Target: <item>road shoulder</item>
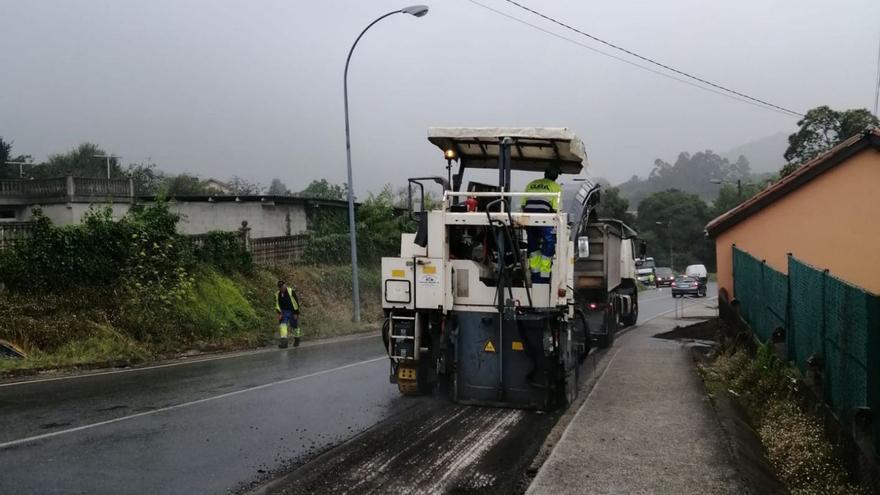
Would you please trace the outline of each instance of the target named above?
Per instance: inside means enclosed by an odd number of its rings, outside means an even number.
[[[187,353],[176,357],[147,362],[132,366],[116,367],[89,367],[85,365],[54,369],[36,371],[32,374],[10,374],[6,376],[0,375],[0,387],[39,382],[81,378],[102,375],[134,372],[162,368],[180,366],[218,360],[228,359],[270,352],[281,352],[275,344],[254,349]],[[371,329],[367,331],[338,336],[308,340],[304,341],[300,347],[305,348],[369,338],[378,338],[381,332]]]

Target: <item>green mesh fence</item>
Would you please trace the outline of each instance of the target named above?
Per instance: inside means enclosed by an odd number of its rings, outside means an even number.
[[[880,331],[880,324],[871,310],[877,298],[822,271],[789,257],[789,274],[792,299],[790,310],[790,327],[796,351],[796,363],[802,370],[806,370],[808,358],[813,355],[819,357],[823,371],[823,385],[825,398],[841,420],[848,422],[856,408],[869,406],[868,390],[869,378],[869,366],[878,364],[869,362],[868,356],[876,358],[878,349],[872,349],[873,338],[869,340],[869,333]]]
[[[817,363],[821,372],[824,398],[840,420],[849,425],[857,408],[870,407],[876,414],[880,414],[880,298],[789,256],[787,276],[774,270],[745,252],[733,247],[734,290],[743,317],[762,341],[767,341],[775,329],[780,327],[785,328],[788,356],[805,374],[810,367],[810,363]],[[880,421],[874,421],[875,446],[880,446]]]
[[[786,327],[786,315],[788,292],[788,282],[786,276],[770,267],[765,263],[734,247],[733,255],[734,273],[734,292],[737,300],[739,300],[742,314],[749,323],[753,330],[762,341],[767,341],[775,329]]]

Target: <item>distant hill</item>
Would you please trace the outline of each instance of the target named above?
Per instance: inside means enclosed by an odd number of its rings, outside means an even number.
[[[788,133],[780,132],[744,144],[722,153],[721,156],[733,162],[741,155],[745,156],[749,162],[752,173],[758,174],[770,172],[777,173],[785,162],[783,155],[788,145]]]

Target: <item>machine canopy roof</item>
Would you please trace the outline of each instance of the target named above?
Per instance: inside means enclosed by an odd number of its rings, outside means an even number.
[[[514,143],[511,147],[511,169],[517,170],[543,172],[550,164],[558,165],[563,174],[579,174],[588,163],[583,142],[567,128],[531,127],[429,127],[428,132],[428,140],[437,146],[445,153],[450,149],[469,168],[483,168],[498,169],[499,139],[506,137],[514,138]]]

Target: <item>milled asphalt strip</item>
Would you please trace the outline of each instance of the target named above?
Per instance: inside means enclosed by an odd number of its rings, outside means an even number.
[[[274,386],[298,381],[339,371],[387,359],[386,355],[377,358],[361,361],[330,369],[299,376],[281,380],[219,395],[165,407],[99,422],[58,431],[24,438],[16,440],[0,443],[0,450],[44,439],[94,428],[133,419],[187,407],[267,388]]]
[[[187,358],[181,358],[181,360],[169,363],[102,371],[36,379],[26,379],[8,382],[0,384],[0,388],[21,385],[26,385],[45,382],[86,378],[107,375],[143,371],[201,363],[250,356],[277,351],[276,348],[269,348],[229,353],[216,356]],[[378,334],[372,332],[368,335],[347,336],[325,339],[306,344],[300,347],[304,349],[328,344],[376,337]]]

